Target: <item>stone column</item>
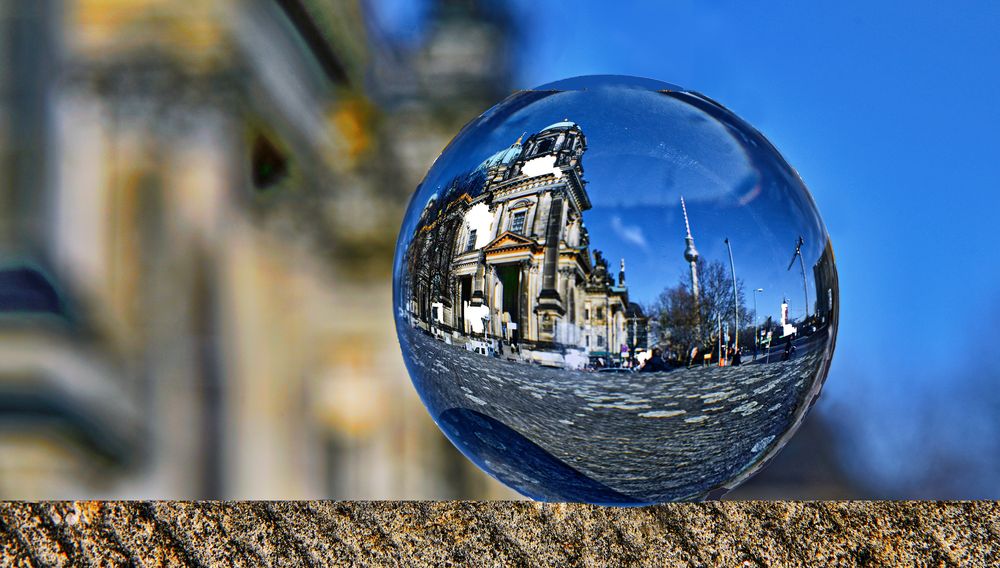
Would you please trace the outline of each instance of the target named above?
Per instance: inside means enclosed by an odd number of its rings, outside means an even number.
[[[545,233],[545,245],[543,262],[542,285],[536,310],[541,313],[549,311],[561,316],[565,312],[560,295],[557,289],[557,273],[559,245],[562,236],[563,220],[563,198],[560,194],[552,197]]]
[[[473,278],[473,290],[470,302],[471,306],[480,306],[484,304],[485,300],[485,283],[486,277],[485,252],[480,249],[475,275]]]

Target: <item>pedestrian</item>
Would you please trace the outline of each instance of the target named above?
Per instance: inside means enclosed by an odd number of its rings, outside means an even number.
[[[687,367],[690,368],[695,365],[695,363],[699,350],[697,345],[692,347],[690,354],[690,358]]]
[[[739,349],[734,349],[731,361],[731,366],[737,366],[741,365],[741,354]]]
[[[669,370],[666,364],[662,358],[662,350],[659,348],[654,348],[651,356],[644,364],[640,370],[640,372],[663,372]]]
[[[782,357],[782,361],[787,361],[791,359],[794,355],[796,349],[792,342],[791,336],[790,335],[786,342],[784,350]]]

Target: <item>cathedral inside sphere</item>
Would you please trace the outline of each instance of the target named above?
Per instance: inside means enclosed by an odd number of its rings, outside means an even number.
[[[479,467],[522,494],[538,500],[633,505],[719,497],[761,469],[792,436],[818,396],[827,373],[836,338],[839,296],[832,244],[814,202],[797,173],[758,131],[709,97],[666,83],[633,77],[593,76],[565,80],[513,94],[468,124],[442,153],[414,194],[402,225],[394,261],[394,307],[399,341],[412,381],[433,419],[452,443]]]

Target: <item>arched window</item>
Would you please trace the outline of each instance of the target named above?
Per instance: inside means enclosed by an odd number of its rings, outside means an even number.
[[[524,235],[527,222],[527,217],[531,203],[527,200],[521,200],[510,207],[507,226],[507,230],[513,233]]]
[[[547,153],[552,151],[555,143],[555,140],[552,138],[547,138],[538,142],[535,154],[542,154]]]
[[[527,209],[523,209],[512,212],[510,218],[509,231],[516,234],[523,234],[524,232]]]

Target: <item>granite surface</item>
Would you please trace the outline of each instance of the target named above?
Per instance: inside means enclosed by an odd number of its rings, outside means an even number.
[[[837,566],[1000,566],[1000,502],[715,502],[676,504],[642,508],[606,508],[582,505],[521,502],[314,502],[98,502],[0,503],[0,565],[5,566],[183,566],[470,565],[479,566],[520,565]]]

